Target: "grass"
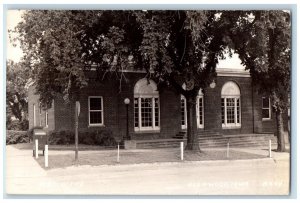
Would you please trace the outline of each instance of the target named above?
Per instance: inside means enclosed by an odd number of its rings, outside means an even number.
[[[180,162],[180,153],[179,149],[171,148],[173,149],[158,149],[136,150],[120,150],[120,163],[117,162],[117,150],[86,151],[79,151],[79,159],[77,163],[74,162],[75,155],[74,151],[49,151],[49,167],[46,169],[63,168],[75,165],[89,165],[94,166],[107,165],[130,164],[148,163],[167,162]],[[247,159],[251,159],[264,158],[265,156],[235,150],[231,150],[229,159],[226,156],[226,150],[220,149],[207,149],[200,152],[193,152],[187,151],[184,155],[184,161],[195,161],[218,160],[228,160]],[[40,166],[44,168],[44,158],[45,157],[41,156],[37,159],[36,159]]]

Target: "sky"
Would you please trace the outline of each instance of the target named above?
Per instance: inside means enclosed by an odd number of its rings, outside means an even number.
[[[7,58],[16,62],[19,62],[21,58],[23,55],[23,53],[19,45],[21,44],[17,43],[16,45],[17,45],[15,48],[9,38],[8,31],[10,29],[14,29],[17,24],[22,20],[21,16],[23,12],[22,10],[7,10],[7,37],[6,41],[7,47]],[[227,58],[224,60],[220,60],[218,66],[217,64],[217,68],[221,68],[240,69],[244,69],[244,66],[241,65],[241,62],[237,54],[234,54],[231,59],[227,54]]]

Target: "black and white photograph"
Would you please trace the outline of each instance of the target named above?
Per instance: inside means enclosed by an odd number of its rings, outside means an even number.
[[[55,9],[9,9],[5,11],[6,56],[5,60],[6,98],[6,128],[4,174],[5,193],[12,198],[22,195],[68,195],[101,196],[105,195],[122,196],[204,196],[237,195],[258,196],[263,195],[287,197],[291,194],[291,153],[294,134],[291,129],[292,69],[292,42],[293,12],[285,7],[265,9],[203,9],[199,6],[192,9],[143,9],[104,9],[99,8],[92,9],[71,8]]]

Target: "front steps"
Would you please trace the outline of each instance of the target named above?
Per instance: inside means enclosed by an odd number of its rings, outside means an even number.
[[[227,147],[228,141],[230,147],[261,147],[268,148],[270,139],[272,142],[272,146],[275,147],[277,146],[277,138],[271,134],[251,134],[229,135],[222,135],[218,133],[214,132],[208,132],[205,134],[201,134],[204,132],[200,132],[198,139],[200,148],[206,148]],[[182,140],[186,143],[186,138],[181,139],[177,138],[170,138],[172,139],[167,139],[145,140],[136,140],[136,148],[139,149],[163,148],[170,148],[179,147]]]

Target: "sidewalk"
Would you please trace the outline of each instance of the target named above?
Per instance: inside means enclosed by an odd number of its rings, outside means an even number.
[[[32,150],[26,149],[21,150],[11,146],[6,146],[7,161],[6,166],[6,192],[9,194],[178,194],[214,194],[219,191],[222,194],[265,194],[277,194],[278,188],[268,188],[265,186],[275,179],[276,187],[280,187],[280,193],[285,194],[288,182],[289,153],[278,153],[274,152],[272,159],[267,158],[268,150],[244,148],[240,149],[230,149],[234,150],[263,155],[263,159],[231,160],[224,160],[169,162],[115,165],[104,165],[98,166],[84,165],[44,170],[32,156]],[[51,154],[61,155],[73,153],[72,151],[50,151]],[[242,184],[245,188],[223,188],[222,184],[228,184],[232,186]],[[222,189],[220,191],[210,188],[204,187],[208,184],[216,185]],[[96,154],[96,151],[84,151],[79,154]],[[285,160],[278,165],[272,160]],[[249,188],[255,188],[255,191],[249,191]]]

